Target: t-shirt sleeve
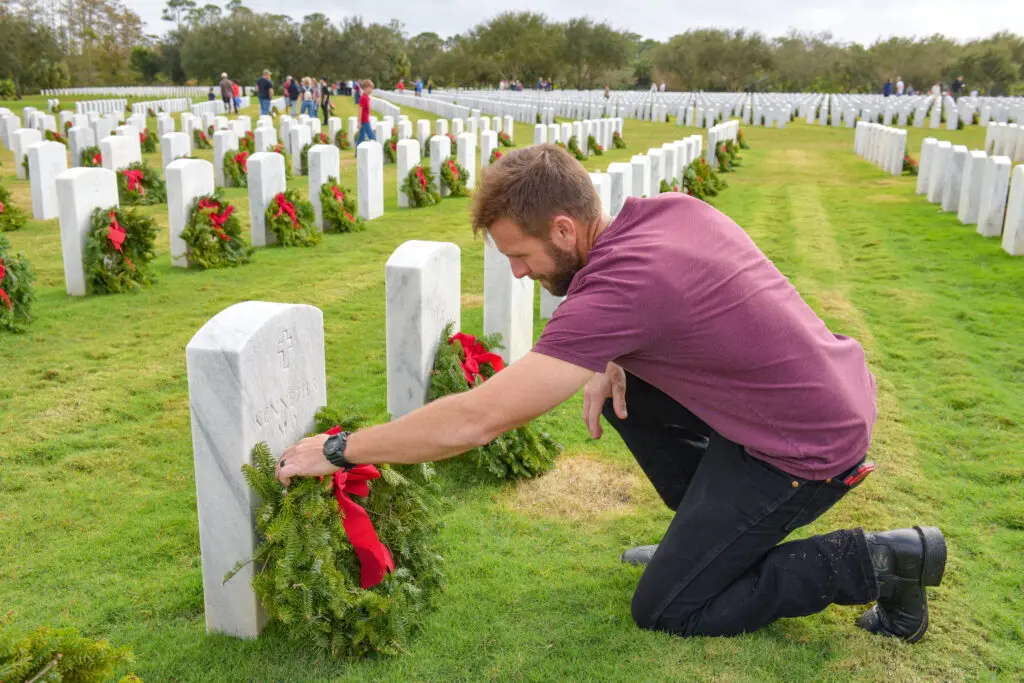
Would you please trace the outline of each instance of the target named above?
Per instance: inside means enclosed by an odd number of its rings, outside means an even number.
[[[638,294],[601,277],[593,277],[573,290],[558,307],[532,351],[556,358],[596,372],[604,372],[608,363],[642,349],[646,335],[645,327],[637,302]]]

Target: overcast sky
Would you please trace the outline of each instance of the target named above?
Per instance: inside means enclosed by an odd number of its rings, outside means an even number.
[[[395,17],[402,21],[409,36],[430,30],[446,38],[506,10],[542,12],[555,21],[585,15],[660,41],[692,28],[710,27],[743,28],[759,31],[770,37],[784,34],[793,28],[805,31],[830,31],[839,39],[869,44],[879,37],[894,35],[926,36],[937,32],[959,39],[982,37],[1001,30],[1024,31],[1024,3],[1020,0],[833,0],[609,0],[520,0],[511,3],[492,0],[376,0],[358,3],[347,0],[243,0],[254,11],[288,14],[299,21],[305,15],[321,12],[336,21],[358,14],[368,21],[384,23]],[[126,0],[126,4],[141,15],[151,34],[163,34],[168,25],[159,18],[167,0]],[[227,4],[224,0],[212,4]]]

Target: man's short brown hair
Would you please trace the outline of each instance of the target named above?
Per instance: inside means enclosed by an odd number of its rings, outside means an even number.
[[[475,235],[487,230],[500,219],[509,219],[517,223],[526,234],[543,239],[548,236],[552,219],[557,215],[566,215],[591,226],[602,218],[600,200],[587,171],[572,155],[554,144],[541,144],[506,153],[500,160],[484,169],[481,182],[473,194],[472,223]]]

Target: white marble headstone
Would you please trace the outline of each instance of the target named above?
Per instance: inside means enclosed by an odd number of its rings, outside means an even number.
[[[339,182],[341,177],[340,168],[340,150],[332,144],[317,144],[310,148],[308,159],[309,174],[308,181],[308,195],[314,208],[316,227],[321,230],[325,227],[323,216],[323,208],[321,204],[320,193],[322,187],[332,177]]]
[[[383,195],[383,149],[380,142],[367,140],[357,146],[358,208],[359,216],[364,220],[372,220],[380,217],[384,214]]]
[[[1012,183],[1009,201],[1006,212],[1002,240],[1002,249],[1011,256],[1019,256],[1024,255],[1024,165],[1018,165],[1014,170],[1012,176]]]
[[[208,161],[196,159],[179,159],[168,164],[165,170],[166,179],[171,261],[173,266],[187,268],[189,264],[187,246],[180,236],[188,222],[195,200],[199,197],[213,193],[215,189],[214,168]],[[170,135],[184,135],[179,133]]]
[[[496,248],[491,239],[486,238],[484,248],[484,334],[501,333],[503,348],[498,351],[506,363],[511,363],[525,355],[533,346],[533,317],[534,281],[526,277],[516,278],[513,273],[509,259]]]
[[[446,324],[453,323],[455,332],[460,330],[461,280],[460,250],[455,244],[414,240],[406,242],[396,249],[386,263],[386,339],[388,410],[393,420],[424,405],[437,347]]]
[[[217,187],[227,187],[229,183],[229,179],[225,177],[224,168],[224,157],[229,153],[236,154],[239,147],[238,137],[234,131],[230,130],[219,130],[214,133],[213,139],[215,180]]]
[[[405,208],[409,206],[409,200],[402,188],[405,181],[412,169],[420,164],[420,146],[418,141],[414,139],[402,139],[397,144],[397,181],[398,207]]]
[[[1004,222],[1006,204],[1012,165],[1012,160],[1005,156],[992,156],[987,159],[985,172],[982,183],[981,194],[977,232],[986,237],[997,237],[1001,234]]]
[[[941,209],[946,212],[956,212],[959,207],[959,201],[962,188],[962,176],[968,153],[968,148],[963,145],[957,145],[952,148],[952,155],[948,161],[942,197]]]
[[[255,247],[267,246],[276,242],[276,237],[266,226],[265,213],[274,197],[286,189],[286,176],[283,155],[271,152],[258,152],[249,156],[247,161],[248,173],[248,191],[251,233],[251,244]]]
[[[29,146],[27,152],[30,174],[30,187],[34,220],[49,220],[59,215],[59,210],[56,192],[56,176],[68,169],[67,148],[62,143],[51,141],[42,141]]]
[[[971,151],[967,156],[963,172],[963,177],[958,209],[958,217],[963,225],[977,224],[980,205],[981,190],[987,158],[986,152],[980,151]]]
[[[97,208],[110,208],[119,206],[116,174],[104,168],[90,168],[80,167],[67,170],[56,177],[56,192],[58,200],[61,245],[67,294],[74,296],[84,296],[87,292],[83,261],[86,239],[90,230],[92,213]]]
[[[252,519],[260,501],[242,477],[241,466],[249,462],[250,450],[259,442],[266,443],[276,458],[315,428],[314,413],[326,403],[326,386],[323,315],[319,309],[305,305],[248,301],[226,308],[207,322],[187,344],[186,354],[207,632],[254,639],[267,619],[252,589],[253,564],[246,565],[227,583],[223,577],[236,563],[250,559],[258,544]]]
[[[25,172],[23,164],[28,149],[31,145],[39,143],[42,139],[42,135],[39,130],[32,128],[23,128],[13,131],[11,140],[15,166],[16,178],[25,180]]]
[[[476,133],[464,132],[457,135],[457,163],[465,168],[468,176],[465,181],[467,189],[471,190],[475,188],[476,172]]]

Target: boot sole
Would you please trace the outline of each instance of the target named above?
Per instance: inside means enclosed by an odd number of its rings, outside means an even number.
[[[944,575],[947,556],[947,547],[942,532],[936,527],[914,527],[921,537],[923,548],[923,560],[920,580],[922,586],[939,586]]]

